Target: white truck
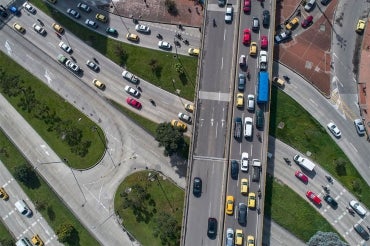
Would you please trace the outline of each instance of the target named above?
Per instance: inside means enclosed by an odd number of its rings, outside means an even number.
[[[253,159],[252,162],[252,181],[255,182],[259,182],[260,178],[260,174],[262,166],[261,163],[262,162],[258,159]]]
[[[310,171],[313,171],[315,166],[315,164],[311,161],[310,160],[303,157],[297,154],[293,158],[296,163],[306,169]]]
[[[125,69],[122,73],[122,76],[129,81],[135,84],[137,84],[139,81],[139,79],[134,75],[126,70]]]

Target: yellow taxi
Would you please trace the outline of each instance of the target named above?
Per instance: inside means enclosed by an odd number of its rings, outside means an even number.
[[[226,214],[231,215],[233,214],[234,210],[234,197],[232,196],[227,196],[226,201]]]
[[[98,88],[102,90],[106,89],[105,88],[105,84],[100,81],[96,79],[94,79],[93,82],[94,85]]]
[[[188,52],[189,55],[198,56],[200,52],[200,50],[195,48],[190,48],[189,47]]]
[[[95,18],[100,21],[105,23],[106,21],[107,23],[108,18],[102,14],[98,13],[99,14],[96,14]]]
[[[10,199],[9,198],[9,197],[7,193],[3,187],[0,187],[0,197],[4,200]]]
[[[44,244],[44,242],[43,242],[38,234],[37,234],[33,236],[31,240],[33,244],[39,246],[43,246]]]
[[[244,97],[243,93],[238,93],[237,95],[236,102],[236,106],[239,107],[243,107],[244,105]]]
[[[239,245],[237,246],[243,245],[243,231],[240,229],[236,229],[235,232],[235,245]]]
[[[255,42],[251,42],[250,46],[250,50],[249,54],[252,56],[255,56],[257,53],[257,43]]]
[[[299,22],[299,18],[297,17],[293,18],[292,21],[291,19],[287,25],[286,23],[286,29],[289,30],[293,29]]]
[[[53,22],[52,27],[56,32],[57,32],[61,34],[64,32],[64,29],[61,25],[54,23]]]
[[[247,194],[248,192],[248,179],[244,178],[245,179],[241,179],[241,194]]]
[[[191,113],[193,113],[194,109],[194,105],[192,104],[185,104],[185,110]]]
[[[356,32],[359,33],[363,33],[363,32],[365,28],[365,21],[364,21],[360,19],[360,21],[359,19],[356,27]]]
[[[175,127],[179,128],[185,131],[187,130],[187,125],[184,123],[178,120],[172,120],[171,123],[172,126]]]
[[[256,206],[256,194],[252,192],[250,194],[249,192],[248,201],[248,207],[251,208],[255,208]]]
[[[137,42],[139,40],[139,36],[135,34],[131,33],[127,33],[126,37],[128,40]]]
[[[253,236],[249,235],[248,234],[247,241],[247,246],[255,246],[255,240]]]
[[[278,86],[280,87],[284,87],[285,83],[286,82],[282,79],[278,77],[273,77],[273,83]]]
[[[16,23],[14,23],[13,26],[14,29],[21,33],[24,33],[25,31],[25,30],[20,24]]]

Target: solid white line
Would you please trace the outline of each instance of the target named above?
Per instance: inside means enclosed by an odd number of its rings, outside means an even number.
[[[350,144],[357,153],[358,151],[352,143],[350,141],[349,145]]]

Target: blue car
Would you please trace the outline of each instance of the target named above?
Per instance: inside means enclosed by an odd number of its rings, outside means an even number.
[[[9,9],[10,12],[15,15],[20,15],[20,12],[17,7],[13,6],[10,6]]]

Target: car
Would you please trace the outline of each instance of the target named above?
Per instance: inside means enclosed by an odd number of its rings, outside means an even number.
[[[259,28],[259,19],[257,17],[253,17],[252,22],[252,31],[257,32],[258,32]]]
[[[239,64],[241,68],[247,68],[246,57],[245,55],[241,55],[239,59]]]
[[[60,24],[54,23],[53,22],[52,27],[53,29],[60,34],[62,34],[64,31],[64,29]]]
[[[236,139],[240,139],[242,131],[242,124],[243,126],[242,119],[239,117],[235,117],[234,120],[234,138]]]
[[[32,5],[27,2],[26,1],[23,5],[23,6],[28,12],[32,14],[36,14],[36,10]]]
[[[244,97],[243,93],[238,93],[237,95],[236,106],[239,107],[243,107],[244,103]]]
[[[360,204],[358,201],[354,200],[353,200],[349,202],[349,205],[361,216],[365,216],[367,212]]]
[[[306,193],[306,197],[310,199],[313,203],[317,205],[321,205],[321,200],[315,193],[311,191],[307,191]]]
[[[359,224],[358,225],[357,223],[353,226],[355,230],[364,240],[368,241],[366,240],[369,240],[369,235],[367,231]]]
[[[280,34],[275,36],[275,41],[276,43],[280,43],[286,41],[291,38],[291,34],[292,34],[291,30],[286,30],[280,33]]]
[[[250,29],[246,28],[248,29],[244,29],[243,34],[243,44],[245,45],[249,45],[251,41],[251,33]]]
[[[285,83],[286,82],[282,79],[278,77],[273,77],[273,81],[272,81],[274,85],[278,86],[279,87],[284,87]]]
[[[255,246],[255,240],[253,236],[249,235],[247,238],[247,246]]]
[[[98,24],[92,20],[88,19],[86,19],[85,22],[86,25],[95,29],[98,28]]]
[[[226,7],[225,18],[224,18],[226,23],[231,23],[233,19],[233,7],[231,4]]]
[[[186,131],[187,129],[187,125],[184,123],[180,121],[176,120],[172,120],[171,123],[172,126],[176,128],[178,128],[183,131]]]
[[[226,246],[234,246],[234,230],[232,228],[228,228],[226,231]]]
[[[267,51],[263,50],[261,50],[259,54],[259,64],[260,70],[267,70],[268,56],[268,55]]]
[[[192,119],[189,115],[179,112],[178,114],[178,118],[183,121],[187,123],[191,124],[192,120]]]
[[[333,197],[332,197],[328,194],[326,194],[323,198],[331,207],[335,208],[339,205],[338,204]]]
[[[33,24],[33,29],[38,33],[42,35],[45,35],[46,33],[45,29],[41,27],[41,26],[36,23]]]
[[[239,73],[239,74],[238,78],[239,76],[238,90],[240,91],[244,91],[246,82],[246,78],[245,74],[241,73]]]
[[[245,13],[249,13],[251,10],[251,0],[244,0],[244,3],[243,10]]]
[[[331,0],[321,0],[321,4],[325,6],[329,4]]]
[[[77,19],[79,19],[81,16],[79,12],[71,8],[68,8],[67,11],[68,14]]]
[[[233,179],[237,179],[238,177],[239,165],[237,161],[235,160],[231,160],[231,173],[230,171],[231,176]]]
[[[2,18],[7,18],[8,16],[8,14],[6,8],[2,5],[0,5],[0,16],[4,17]]]
[[[20,16],[20,12],[19,9],[15,6],[11,6],[8,8],[11,13],[18,16],[19,14]]]
[[[361,119],[355,119],[354,122],[355,127],[358,134],[360,135],[364,135],[365,133],[365,128],[363,123]]]
[[[255,107],[255,99],[254,95],[250,94],[248,94],[247,99],[247,109],[250,111],[254,111]]]
[[[185,110],[191,113],[193,113],[194,109],[194,105],[192,104],[185,104]]]
[[[313,22],[313,17],[314,16],[310,15],[306,17],[301,24],[302,27],[305,28],[309,27]]]
[[[9,196],[3,187],[0,187],[0,198],[2,198],[4,200],[8,200],[9,198]]]
[[[267,49],[268,47],[268,37],[264,35],[263,36],[262,34],[260,43],[261,49]]]
[[[87,4],[83,3],[79,3],[78,2],[77,7],[85,12],[90,13],[91,11],[91,9]]]
[[[257,53],[257,43],[255,42],[251,42],[250,46],[250,50],[249,54],[252,56],[255,56]]]
[[[14,23],[13,26],[14,29],[21,33],[25,33],[25,28],[24,28],[19,24],[18,23]]]
[[[313,8],[316,2],[316,0],[310,0],[306,1],[306,6],[305,4],[304,9],[308,12],[310,12]]]
[[[244,137],[249,138],[250,138],[254,135],[252,133],[253,131],[253,118],[251,117],[245,117],[244,126]]]
[[[254,209],[256,206],[256,194],[254,192],[250,192],[248,196],[248,208],[250,208]]]
[[[65,64],[66,64],[67,67],[71,69],[71,70],[75,72],[79,72],[80,70],[79,66],[70,60],[67,60]]]
[[[200,49],[194,48],[190,48],[189,47],[188,52],[189,55],[198,56],[200,52]]]
[[[31,241],[34,245],[39,246],[43,246],[44,244],[44,242],[43,242],[38,234],[34,235],[31,239]]]
[[[124,78],[131,82],[135,84],[137,84],[139,81],[138,77],[134,75],[126,70],[123,70],[122,74],[123,78]]]
[[[294,29],[299,22],[299,18],[297,17],[295,17],[289,21],[286,25],[285,28],[288,30]]]
[[[70,48],[67,44],[62,41],[59,43],[59,47],[66,52],[69,53],[69,54],[73,52],[72,48]]]
[[[207,235],[209,238],[214,239],[216,237],[217,233],[217,219],[215,218],[208,218]]]
[[[225,6],[226,2],[226,0],[218,0],[218,6],[221,7]]]
[[[249,156],[247,152],[243,152],[241,156],[241,171],[245,171],[246,172],[248,171],[249,163]]]
[[[242,244],[243,246],[243,231],[240,229],[236,229],[235,232],[235,245],[241,246]]]
[[[364,32],[365,26],[365,21],[364,21],[360,19],[360,21],[359,19],[356,27],[356,32],[360,34],[362,34]]]
[[[99,13],[98,12],[95,16],[96,19],[104,23],[105,23],[109,20],[108,19],[105,15]]]
[[[135,30],[139,32],[146,33],[150,33],[150,28],[147,26],[141,24],[137,24],[135,27]]]
[[[243,203],[239,203],[238,206],[238,223],[241,225],[246,225],[247,221],[247,206]]]
[[[92,61],[88,60],[87,59],[86,65],[91,69],[94,71],[99,71],[99,69],[100,69],[98,65]]]
[[[171,44],[165,41],[159,41],[158,43],[158,47],[162,49],[168,49],[168,50],[172,48]]]
[[[139,36],[135,34],[131,33],[127,33],[126,36],[127,40],[137,42],[139,41]]]
[[[227,196],[226,199],[226,214],[231,215],[233,214],[234,210],[234,197],[232,196]]]
[[[264,114],[263,110],[259,109],[256,113],[256,126],[258,129],[262,129],[264,126]]]
[[[248,186],[249,182],[248,184],[248,179],[244,178],[242,179],[241,180],[241,194],[245,195],[246,194],[248,193]]]
[[[125,86],[124,90],[129,94],[135,97],[139,97],[140,96],[140,92],[137,90],[129,86]]]
[[[263,19],[262,21],[263,27],[268,28],[270,24],[270,14],[268,10],[264,10],[263,13]]]
[[[308,177],[300,171],[298,169],[295,173],[295,176],[299,179],[304,183],[307,183],[308,181]]]
[[[102,90],[106,89],[105,88],[105,84],[100,81],[96,79],[95,78],[92,82],[96,87]]]
[[[106,28],[106,33],[113,36],[117,36],[118,34],[117,30],[111,27],[107,27],[109,28]]]
[[[197,197],[199,197],[201,195],[202,189],[202,181],[199,177],[195,177],[193,180],[193,195]]]
[[[133,98],[128,97],[126,100],[126,101],[129,105],[134,107],[138,109],[140,109],[142,107],[141,103],[136,100]]]
[[[327,124],[327,127],[334,136],[338,138],[341,137],[341,131],[339,129],[334,123],[331,122]]]
[[[17,209],[19,213],[27,217],[31,217],[33,214],[32,210],[29,207],[22,198],[21,200],[16,201],[14,205],[16,209],[16,211]]]

